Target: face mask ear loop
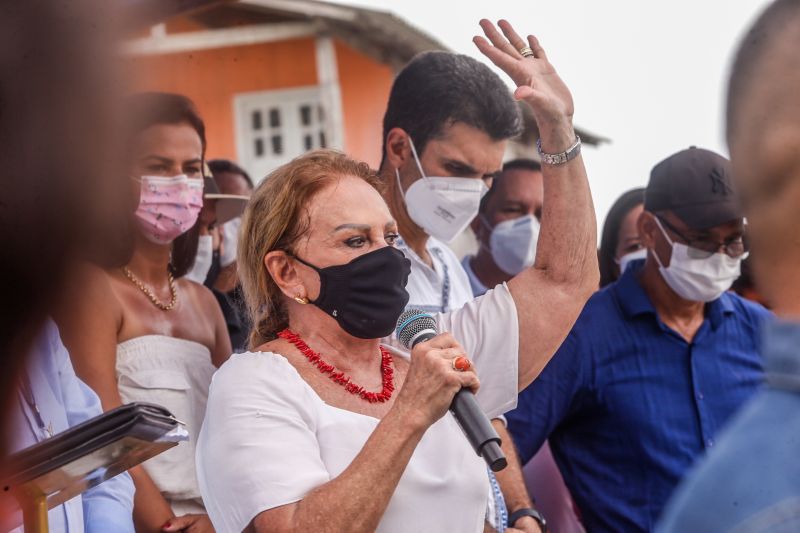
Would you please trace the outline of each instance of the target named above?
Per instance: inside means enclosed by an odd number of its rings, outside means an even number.
[[[416,151],[413,140],[409,135],[409,144],[416,164],[420,173],[422,179],[423,179],[429,184],[428,178],[421,165],[420,160]],[[399,177],[399,170],[398,175]]]
[[[314,270],[318,275],[320,279],[320,285],[322,282],[321,269],[309,263],[298,256],[290,252],[285,252],[287,256],[292,258],[296,260],[302,264]],[[317,300],[310,300],[307,296],[306,298],[308,303],[314,304]]]
[[[670,238],[664,229],[660,221],[657,216],[654,216],[654,219],[660,230],[667,241],[670,245],[672,251],[674,251],[674,242]],[[653,249],[652,254],[659,265],[660,268],[665,268],[662,263],[655,249]]]

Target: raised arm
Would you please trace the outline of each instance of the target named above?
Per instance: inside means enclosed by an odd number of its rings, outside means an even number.
[[[542,165],[544,180],[544,195],[541,230],[534,265],[511,280],[508,285],[516,306],[519,319],[519,389],[525,388],[540,373],[568,334],[588,298],[598,288],[599,276],[596,247],[596,226],[595,213],[583,160],[581,155],[562,165]],[[574,109],[570,92],[548,60],[536,37],[530,35],[524,41],[505,20],[498,22],[502,35],[487,19],[480,22],[488,41],[482,37],[475,37],[474,42],[483,54],[510,76],[517,85],[514,96],[530,105],[538,126],[543,152],[553,154],[566,151],[577,140],[572,121]],[[519,51],[529,45],[534,56],[523,57]]]

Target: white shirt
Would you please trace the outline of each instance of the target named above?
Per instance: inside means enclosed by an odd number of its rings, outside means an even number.
[[[343,473],[360,451],[380,420],[328,405],[312,389],[280,353],[250,352],[234,355],[213,376],[205,418],[197,446],[197,474],[207,511],[218,533],[240,532],[261,512],[303,499],[309,492]],[[450,412],[428,429],[412,455],[377,529],[381,533],[440,533],[444,532],[477,533],[483,531],[488,485],[485,464],[470,447]],[[477,398],[483,410],[494,417],[516,406],[518,375],[518,321],[514,301],[504,285],[454,312],[436,315],[439,331],[451,331],[471,355],[482,382]]]
[[[398,239],[396,246],[412,262],[411,271],[406,288],[410,296],[407,308],[414,308],[429,312],[447,312],[461,307],[474,298],[467,276],[453,251],[446,245],[433,237],[429,237],[426,248],[432,258],[433,268],[427,265],[402,239]],[[447,305],[442,308],[443,293],[446,293]],[[449,281],[449,290],[445,290],[445,280]]]

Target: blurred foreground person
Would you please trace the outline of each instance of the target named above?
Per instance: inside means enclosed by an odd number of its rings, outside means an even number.
[[[519,407],[507,415],[510,429],[524,461],[547,439],[588,531],[650,531],[675,486],[697,458],[714,446],[719,431],[733,413],[758,390],[764,376],[757,348],[758,330],[769,311],[728,291],[747,252],[744,237],[744,222],[736,192],[731,186],[729,162],[716,153],[692,147],[669,157],[653,168],[645,194],[644,211],[638,219],[639,234],[647,251],[647,259],[634,261],[617,281],[593,295],[564,343],[536,381],[520,395]]]
[[[24,369],[20,372],[10,415],[11,420],[4,432],[4,443],[10,451],[18,451],[48,439],[61,432],[102,414],[99,397],[75,375],[69,356],[60,338],[58,329],[52,321],[48,321],[30,351]],[[129,473],[123,473],[94,487],[58,506],[53,507],[48,513],[48,531],[55,533],[89,532],[103,533],[107,532],[134,533],[133,512],[134,486]],[[9,509],[7,513],[0,513],[0,532],[18,526],[21,533],[22,511]]]
[[[33,0],[24,2],[4,2],[0,8],[0,136],[0,161],[3,166],[0,202],[0,248],[4,253],[0,266],[0,292],[3,296],[3,319],[0,323],[0,426],[4,433],[11,400],[15,401],[17,376],[25,358],[42,334],[68,274],[72,258],[111,250],[113,239],[103,239],[118,232],[115,222],[120,205],[114,197],[122,181],[111,178],[119,168],[114,140],[118,115],[119,73],[112,70],[114,42],[120,31],[115,7],[108,2],[85,0],[55,3],[48,0]],[[109,228],[108,235],[97,228]]]
[[[645,259],[647,255],[647,249],[643,246],[638,227],[638,220],[643,210],[645,188],[637,188],[626,192],[617,199],[610,209],[603,226],[599,252],[600,280],[601,288],[617,280],[630,264],[637,259]]]
[[[763,347],[767,374],[767,387],[741,411],[722,435],[717,446],[683,484],[665,513],[659,530],[667,532],[755,532],[788,533],[800,530],[800,460],[797,453],[800,438],[800,273],[800,85],[800,0],[779,0],[769,6],[750,29],[741,43],[732,70],[728,94],[727,133],[736,182],[742,193],[753,249],[754,271],[759,290],[769,302],[778,319],[765,327]]]
[[[435,313],[441,335],[416,346],[410,355],[382,344],[410,299],[405,287],[411,270],[410,261],[394,245],[398,238],[398,224],[378,191],[378,179],[366,166],[334,152],[311,152],[276,170],[258,186],[244,216],[238,267],[254,323],[250,352],[233,356],[215,375],[198,449],[198,474],[210,515],[218,531],[344,531],[353,532],[450,531],[478,533],[484,530],[489,483],[485,464],[470,447],[447,408],[460,387],[480,388],[476,399],[490,418],[514,406],[518,390],[529,384],[544,367],[597,282],[593,206],[581,157],[547,168],[545,218],[552,227],[544,226],[535,266],[451,313]],[[514,72],[518,95],[532,104],[546,150],[563,151],[574,143],[571,97],[534,37],[524,41],[506,24],[507,41],[485,20],[481,24],[494,43],[476,37],[478,48],[503,69]],[[516,51],[527,46],[533,49],[525,59]]]
[[[192,531],[212,531],[196,481],[194,453],[212,374],[230,355],[230,344],[222,313],[208,288],[181,277],[189,270],[196,254],[198,231],[196,222],[202,203],[203,185],[202,170],[205,148],[204,125],[191,101],[184,96],[162,93],[143,93],[128,98],[125,108],[131,118],[127,177],[131,204],[128,211],[132,226],[132,254],[123,266],[105,270],[90,268],[74,281],[72,303],[61,310],[57,319],[78,375],[99,394],[105,410],[137,400],[161,404],[187,425],[191,439],[131,470],[136,487],[134,516],[138,531],[179,530],[190,526]]]

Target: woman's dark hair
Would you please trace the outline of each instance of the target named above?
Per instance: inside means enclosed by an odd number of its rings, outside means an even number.
[[[441,51],[432,51],[419,54],[401,70],[392,86],[383,122],[383,156],[387,155],[385,144],[387,133],[393,128],[401,128],[412,138],[417,152],[421,157],[428,142],[442,133],[445,126],[460,122],[484,132],[493,140],[504,140],[518,135],[522,129],[521,113],[507,86],[488,66],[468,56]]]
[[[599,253],[600,287],[603,287],[615,281],[620,275],[615,255],[618,244],[620,226],[626,215],[635,207],[644,203],[644,188],[637,188],[628,191],[621,195],[612,206],[606,217],[603,228]]]
[[[194,104],[188,97],[178,94],[154,92],[147,92],[131,95],[127,100],[126,111],[128,115],[129,138],[132,139],[146,129],[155,125],[188,123],[197,133],[201,139],[202,149],[201,158],[205,159],[206,144],[205,125]],[[185,275],[193,266],[197,251],[200,227],[198,222],[190,230],[182,234],[173,241],[170,268],[172,273],[176,278]]]
[[[208,168],[214,176],[220,173],[228,173],[241,175],[248,185],[251,190],[254,189],[254,184],[248,173],[238,165],[232,161],[225,159],[216,159],[207,161]]]

